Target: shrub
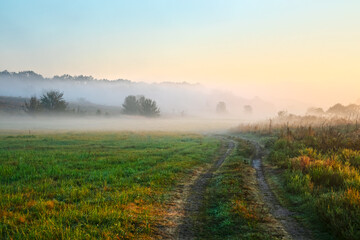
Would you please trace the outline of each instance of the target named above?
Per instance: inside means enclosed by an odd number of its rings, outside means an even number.
[[[345,163],[349,163],[350,165],[356,167],[354,168],[360,169],[360,151],[358,151],[350,149],[343,149],[339,151],[338,154],[337,154],[340,161],[345,164]]]
[[[360,198],[359,191],[351,188],[350,188],[342,192],[333,192],[320,196],[316,204],[318,213],[325,222],[328,223],[329,228],[338,236],[342,239],[346,239],[351,240],[360,239],[360,217]]]
[[[299,193],[299,192],[304,195],[309,196],[313,189],[313,184],[311,181],[311,177],[307,174],[303,174],[301,171],[297,170],[293,171],[289,170],[287,170],[285,174],[286,182],[286,187],[289,192],[294,193]]]
[[[29,113],[30,114],[35,114],[41,112],[43,108],[42,107],[41,103],[37,98],[36,96],[32,96],[29,101],[30,102],[25,102],[24,108],[25,112]]]

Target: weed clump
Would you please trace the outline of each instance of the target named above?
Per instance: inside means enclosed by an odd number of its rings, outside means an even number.
[[[351,132],[346,132],[340,125],[338,128],[332,127],[328,129],[312,129],[311,136],[305,128],[295,128],[291,130],[291,135],[278,135],[278,139],[272,146],[271,151],[268,157],[269,162],[283,169],[284,185],[286,190],[290,195],[299,197],[304,208],[313,209],[315,214],[328,226],[328,230],[332,232],[337,238],[353,240],[360,239],[360,173],[359,169],[360,163],[360,147],[357,142],[359,137]]]

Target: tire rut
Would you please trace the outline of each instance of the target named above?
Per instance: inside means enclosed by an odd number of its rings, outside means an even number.
[[[184,208],[184,215],[179,226],[177,231],[178,233],[176,239],[186,240],[195,238],[195,234],[194,229],[195,224],[194,217],[198,215],[202,204],[206,188],[210,180],[213,176],[213,173],[222,165],[225,160],[231,153],[235,147],[235,142],[231,140],[228,140],[228,146],[226,151],[216,162],[209,170],[204,173],[200,174],[198,178],[196,179],[194,183],[190,188],[190,193],[185,203]]]
[[[259,189],[262,196],[267,207],[269,208],[270,212],[278,222],[280,222],[291,239],[298,240],[303,240],[312,239],[309,231],[301,226],[292,216],[296,214],[283,207],[280,203],[273,192],[266,180],[265,175],[264,167],[261,158],[264,155],[260,145],[257,142],[249,141],[253,143],[256,148],[256,156],[252,161],[252,165],[256,172],[256,176],[258,183]]]

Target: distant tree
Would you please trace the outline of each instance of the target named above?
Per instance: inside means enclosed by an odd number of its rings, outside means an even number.
[[[101,111],[102,110],[98,109],[97,108],[96,115],[101,115]]]
[[[218,103],[216,107],[216,112],[219,114],[223,114],[227,112],[226,105],[226,103],[222,101],[218,102]]]
[[[250,105],[245,105],[244,108],[244,112],[247,114],[251,114],[253,110],[252,106]]]
[[[142,96],[138,99],[139,109],[140,115],[151,117],[159,116],[160,114],[160,110],[157,105],[155,101],[148,98],[146,98],[143,96]]]
[[[278,113],[278,117],[286,117],[288,114],[289,113],[285,110],[280,111]]]
[[[40,99],[41,104],[44,109],[50,112],[62,112],[66,110],[67,104],[65,100],[63,98],[63,93],[58,91],[52,90],[54,91],[49,91],[44,94],[43,95]]]
[[[30,114],[34,114],[38,113],[42,110],[42,106],[40,101],[38,100],[36,96],[32,96],[29,101],[30,102],[25,102],[25,112],[29,113]]]
[[[138,115],[139,113],[139,109],[140,109],[138,101],[136,97],[137,96],[130,95],[126,97],[122,106],[123,108],[123,112],[124,114],[133,115]]]
[[[324,110],[322,108],[310,107],[312,108],[308,108],[306,114],[309,115],[313,115],[317,116],[325,114]]]
[[[148,98],[143,97],[145,96],[140,96],[136,97],[132,95],[130,95],[125,98],[123,106],[123,112],[124,114],[133,115],[141,115],[151,117],[159,116],[160,114],[160,110],[157,105],[155,101]]]

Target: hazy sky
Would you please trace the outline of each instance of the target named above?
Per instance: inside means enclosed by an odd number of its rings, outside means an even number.
[[[66,73],[74,75],[92,75],[99,78],[124,78],[136,81],[158,82],[163,81],[180,81],[197,82],[229,89],[246,97],[258,96],[268,98],[290,98],[321,105],[334,103],[338,101],[345,103],[353,102],[360,97],[360,1],[356,0],[243,0],[141,0],[116,1],[64,0],[31,0],[0,0],[0,70],[18,71],[25,70],[33,70],[46,76],[60,75]]]

